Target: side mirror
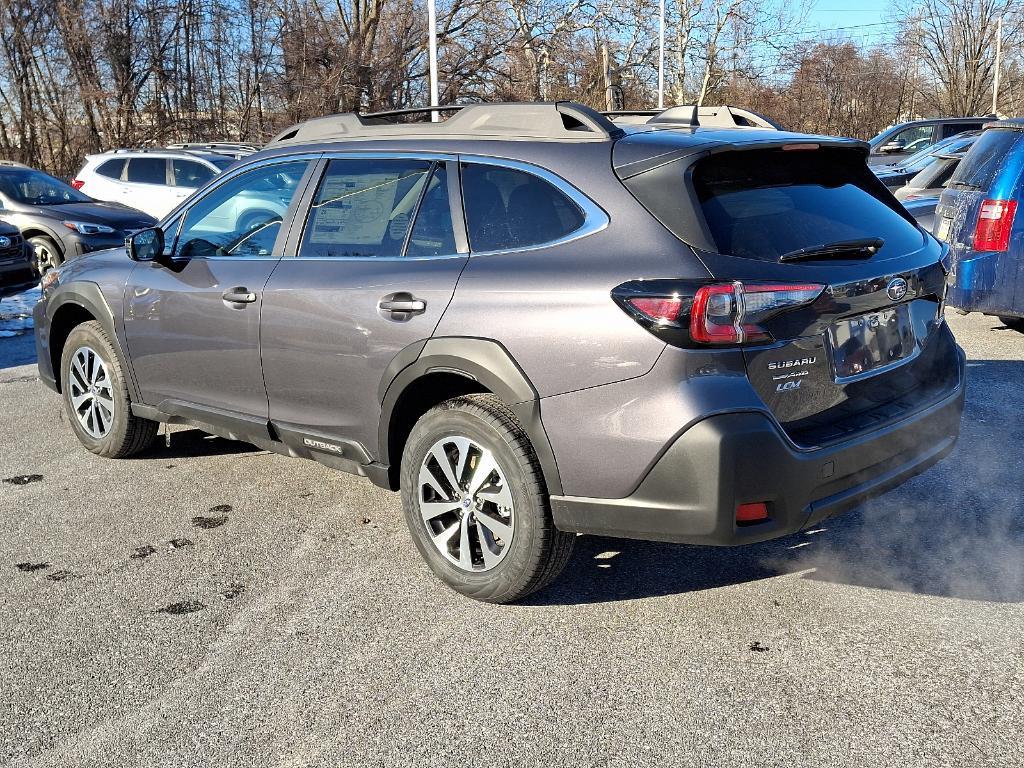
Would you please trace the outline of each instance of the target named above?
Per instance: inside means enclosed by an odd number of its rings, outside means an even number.
[[[149,228],[138,231],[125,240],[129,258],[137,262],[159,261],[163,254],[164,238],[162,230],[158,228]]]
[[[903,147],[899,142],[893,141],[885,144],[880,148],[880,152],[885,153],[890,153],[902,151]]]

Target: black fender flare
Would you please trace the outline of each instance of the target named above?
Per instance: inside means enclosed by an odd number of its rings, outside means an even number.
[[[86,281],[76,281],[65,285],[58,286],[48,300],[46,306],[46,350],[52,362],[51,333],[53,321],[61,309],[69,305],[75,305],[89,312],[104,329],[119,355],[122,369],[127,375],[127,385],[133,402],[141,402],[139,391],[130,359],[125,352],[121,337],[118,333],[114,317],[98,284]],[[54,370],[54,376],[59,390],[60,371]]]
[[[395,406],[405,389],[422,376],[439,372],[460,375],[477,382],[498,397],[512,409],[528,434],[540,463],[549,495],[561,494],[561,485],[555,457],[541,419],[540,397],[526,374],[505,347],[493,339],[470,337],[439,337],[414,343],[396,355],[382,377],[378,392],[381,408],[378,436],[379,462],[390,466],[389,434]]]

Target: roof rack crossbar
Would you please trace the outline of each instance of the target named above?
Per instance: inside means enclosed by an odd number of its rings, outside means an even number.
[[[366,114],[346,113],[309,120],[289,128],[271,140],[270,144],[394,137],[417,138],[483,138],[509,140],[535,139],[557,141],[606,141],[620,137],[624,131],[602,114],[581,104],[565,101],[528,103],[486,103],[424,107]],[[408,114],[424,114],[436,111],[455,112],[452,116],[441,122],[400,122],[387,119]]]

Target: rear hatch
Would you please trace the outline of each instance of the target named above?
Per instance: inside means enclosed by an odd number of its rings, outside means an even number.
[[[710,339],[741,354],[753,387],[795,442],[807,446],[827,444],[902,417],[957,386],[957,356],[951,334],[944,327],[942,308],[945,280],[941,245],[922,231],[866,166],[866,146],[858,142],[790,136],[771,142],[716,146],[643,169],[634,159],[619,173],[625,184],[646,207],[694,251],[710,272],[712,288],[698,287],[684,323],[690,332],[680,345],[698,346]],[[721,311],[724,326],[706,313]],[[702,293],[717,293],[718,308]]]

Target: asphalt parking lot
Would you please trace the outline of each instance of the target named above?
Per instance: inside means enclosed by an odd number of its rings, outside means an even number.
[[[947,316],[970,361],[968,404],[960,446],[942,464],[867,507],[794,537],[743,549],[709,549],[583,537],[563,579],[522,606],[480,605],[450,592],[430,576],[405,531],[397,497],[351,476],[182,429],[138,460],[103,460],[82,450],[64,421],[59,398],[36,381],[32,347],[17,302],[0,305],[0,478],[29,478],[0,485],[0,764],[79,766],[557,766],[991,766],[1024,765],[1020,719],[1024,703],[1024,337],[990,318]]]

